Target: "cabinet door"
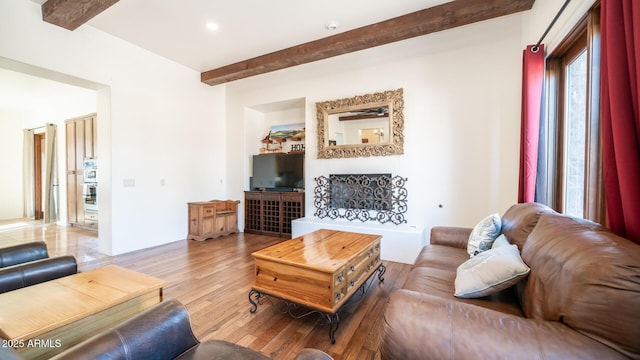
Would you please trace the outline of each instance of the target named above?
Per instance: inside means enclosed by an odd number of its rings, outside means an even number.
[[[66,137],[66,162],[67,172],[71,171],[75,171],[77,169],[76,154],[76,140],[75,142],[76,134],[76,129],[74,121],[69,121],[65,123]]]
[[[83,169],[85,156],[85,130],[84,121],[80,120],[75,122],[75,141],[76,143],[75,148],[76,152],[75,156],[76,164],[76,169]]]
[[[200,236],[204,236],[216,232],[216,212],[215,205],[210,205],[206,206],[201,206],[202,211],[200,215],[201,215],[201,221]]]
[[[292,232],[291,221],[303,217],[304,217],[304,193],[289,192],[287,193],[282,193],[282,233],[287,234],[291,234]]]
[[[199,235],[200,215],[200,207],[195,205],[189,204],[188,211],[189,222],[188,223],[188,234],[191,235]]]
[[[201,221],[201,231],[199,235],[202,236],[207,236],[215,232],[216,225],[215,220],[216,222],[216,217],[203,217]]]
[[[83,186],[84,176],[82,172],[76,174],[76,205],[77,223],[83,223],[85,216],[84,205]]]
[[[251,233],[251,232],[256,233],[261,230],[261,207],[262,195],[260,192],[256,192],[246,191],[245,194],[245,224],[244,231]]]
[[[265,235],[271,235],[280,236],[282,220],[281,215],[281,200],[279,192],[265,192],[263,194],[261,207],[262,217],[262,230]]]
[[[237,227],[238,222],[237,213],[232,213],[234,214],[227,214],[225,217],[225,227],[226,231],[231,232],[237,232],[238,230],[238,225]]]
[[[71,171],[67,176],[67,223],[77,223],[78,219],[77,214],[77,195],[76,190],[77,186],[76,181],[76,176],[74,171]]]
[[[83,121],[84,125],[84,134],[85,156],[87,158],[95,158],[95,147],[94,140],[95,124],[94,119],[96,119],[92,116],[87,118]]]

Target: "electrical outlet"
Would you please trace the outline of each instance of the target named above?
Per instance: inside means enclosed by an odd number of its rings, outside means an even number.
[[[123,179],[123,187],[135,187],[135,179]]]

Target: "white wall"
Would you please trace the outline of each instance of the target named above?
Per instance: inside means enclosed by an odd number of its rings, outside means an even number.
[[[331,173],[368,173],[391,172],[408,178],[409,210],[406,216],[409,224],[419,224],[427,228],[440,224],[471,226],[490,212],[502,212],[517,199],[517,187],[520,107],[521,15],[515,15],[388,45],[227,84],[227,121],[229,134],[250,134],[250,124],[244,110],[254,105],[302,97],[306,98],[306,213],[313,214],[313,178]],[[405,110],[405,154],[398,156],[346,159],[317,159],[316,120],[315,103],[400,87],[404,88]],[[231,172],[230,166],[228,193],[231,198],[242,199],[248,173]],[[231,163],[241,162],[249,156],[248,149],[228,142],[227,153]]]
[[[41,7],[34,2],[21,0],[3,0],[0,4],[0,57],[42,68],[54,74],[67,74],[92,84],[98,92],[98,156],[100,163],[100,250],[109,254],[118,254],[187,238],[187,202],[225,197],[226,188],[225,146],[219,135],[225,133],[225,86],[211,87],[199,82],[199,73],[141,49],[88,26],[83,26],[72,32],[41,21]],[[123,187],[123,179],[134,179],[136,187]],[[161,186],[161,179],[165,179],[165,186]]]

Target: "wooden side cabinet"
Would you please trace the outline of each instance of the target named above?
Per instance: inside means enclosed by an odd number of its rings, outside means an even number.
[[[234,200],[212,200],[204,202],[192,202],[188,203],[188,215],[189,219],[187,239],[192,239],[201,241],[238,232],[238,217],[237,208],[240,201]]]
[[[298,218],[304,217],[304,193],[296,192],[254,191],[245,191],[245,232],[263,235],[285,237],[290,237],[292,232],[291,227],[291,221]]]

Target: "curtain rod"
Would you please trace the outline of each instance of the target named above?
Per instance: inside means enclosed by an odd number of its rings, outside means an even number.
[[[553,19],[542,35],[541,37],[535,45],[531,49],[532,52],[537,52],[540,45],[548,33],[560,16],[567,6],[568,4],[571,0],[566,0],[565,2]]]
[[[53,125],[55,124],[51,124],[47,123],[47,124],[40,126],[32,128],[26,129],[27,130],[35,130],[43,128],[46,128],[47,125]]]

